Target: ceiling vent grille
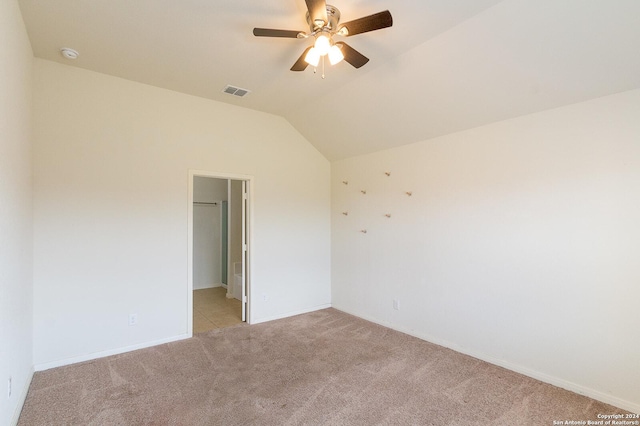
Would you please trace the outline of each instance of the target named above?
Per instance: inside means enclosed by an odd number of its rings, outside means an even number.
[[[224,88],[223,92],[229,94],[240,97],[243,97],[249,93],[250,93],[250,91],[246,89],[236,87],[234,86],[228,85]]]

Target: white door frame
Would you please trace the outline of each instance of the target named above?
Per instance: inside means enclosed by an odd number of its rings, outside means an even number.
[[[249,270],[247,267],[249,263],[248,234],[250,226],[248,224],[249,217],[248,216],[248,207],[249,203],[248,199],[249,189],[250,185],[248,181],[241,181],[242,190],[241,188],[242,199],[241,202],[242,206],[241,211],[242,220],[241,227],[242,231],[241,244],[242,244],[241,251],[242,255],[241,256],[243,269],[241,282],[242,312],[242,321],[247,321],[248,311],[247,307],[248,303],[248,286],[247,286],[249,275]]]
[[[246,306],[246,322],[250,325],[252,320],[251,287],[252,265],[250,253],[252,245],[253,229],[253,221],[252,204],[254,183],[254,177],[250,175],[235,174],[218,172],[213,172],[189,169],[188,192],[188,278],[187,289],[188,293],[187,302],[187,333],[189,337],[193,337],[193,190],[195,177],[202,177],[233,180],[237,180],[250,183],[247,186],[246,213],[247,217],[246,236],[247,251],[246,252],[246,264],[242,266],[246,272],[245,276],[247,301]]]

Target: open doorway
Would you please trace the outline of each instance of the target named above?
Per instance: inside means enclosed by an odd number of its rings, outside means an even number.
[[[252,177],[193,171],[190,171],[189,200],[189,278],[188,290],[189,334],[204,332],[249,321],[249,258],[250,242],[249,188]]]

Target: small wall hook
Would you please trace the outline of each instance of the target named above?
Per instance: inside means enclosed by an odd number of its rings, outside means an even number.
[[[361,193],[366,195],[367,191],[366,193],[366,190],[361,190]]]
[[[341,182],[345,185],[348,185],[348,181],[343,181]]]
[[[388,178],[391,174],[390,172],[385,172],[385,174]]]
[[[391,218],[391,214],[385,214],[385,217],[390,218]]]
[[[368,230],[364,229],[359,232],[366,234],[368,232],[366,231]]]
[[[407,191],[406,194],[408,196],[412,196],[412,192],[411,191]]]
[[[342,213],[344,216],[348,216],[348,212],[344,211],[346,212],[342,212]]]

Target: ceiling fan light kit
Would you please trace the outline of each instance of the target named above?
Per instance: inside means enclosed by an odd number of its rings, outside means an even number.
[[[315,44],[305,55],[305,62],[310,65],[317,67],[321,57],[328,56],[331,65],[335,65],[343,60],[344,56],[340,48],[336,45],[326,36],[324,34],[317,36]]]
[[[344,60],[356,68],[360,68],[367,63],[369,59],[342,41],[334,42],[333,36],[347,37],[392,26],[393,22],[392,16],[388,10],[340,24],[340,11],[334,6],[326,4],[325,0],[305,0],[307,7],[306,19],[309,26],[309,33],[299,31],[258,28],[254,28],[253,34],[258,37],[276,37],[306,39],[311,37],[315,39],[314,44],[305,50],[292,67],[290,71],[303,71],[310,65],[317,67],[321,59],[324,68],[324,58],[328,57],[330,64],[334,65]]]

